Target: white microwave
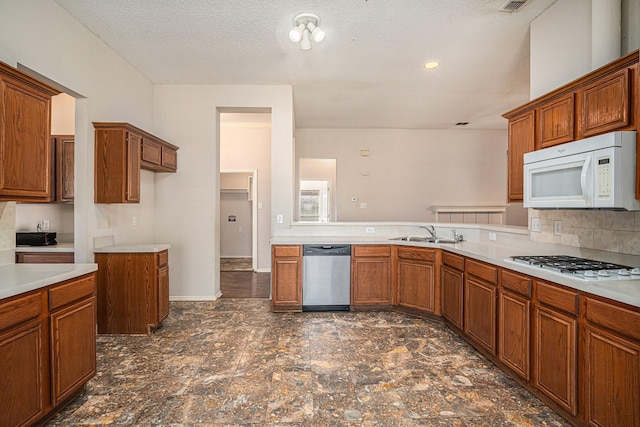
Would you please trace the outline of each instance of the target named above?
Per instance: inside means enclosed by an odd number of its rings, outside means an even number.
[[[609,133],[524,154],[524,185],[523,206],[527,208],[552,209],[602,209],[640,211],[640,201],[635,198],[636,164],[636,131]]]

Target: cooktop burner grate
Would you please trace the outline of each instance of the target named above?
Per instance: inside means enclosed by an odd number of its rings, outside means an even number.
[[[632,267],[611,263],[563,255],[555,255],[553,256],[515,256],[511,258],[516,261],[544,268],[552,269],[564,273],[575,273],[587,271],[616,270],[627,270],[632,269]]]
[[[640,268],[627,266],[613,263],[587,259],[564,255],[553,255],[549,256],[511,256],[504,261],[527,265],[531,267],[547,271],[585,281],[602,280],[629,280],[640,281]]]

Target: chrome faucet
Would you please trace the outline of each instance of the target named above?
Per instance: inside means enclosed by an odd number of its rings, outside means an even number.
[[[436,233],[435,229],[433,225],[428,225],[430,226],[420,226],[418,227],[428,231],[432,238],[436,239]]]
[[[459,242],[463,241],[463,235],[459,234],[458,234],[456,229],[452,229],[453,237],[454,241]]]

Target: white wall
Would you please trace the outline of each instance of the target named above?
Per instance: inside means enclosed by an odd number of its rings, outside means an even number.
[[[120,121],[129,122],[153,133],[153,86],[149,81],[52,0],[32,0],[28,1],[0,1],[0,60],[14,66],[20,64],[85,97],[76,101],[75,146],[75,233],[76,261],[92,261],[93,237],[113,234],[117,243],[147,242],[153,239],[153,223],[136,227],[131,226],[131,219],[133,215],[153,221],[154,199],[154,181],[152,176],[144,175],[141,191],[142,202],[138,205],[93,205],[93,121]],[[111,215],[115,220],[112,228],[106,229],[104,221],[105,215]]]
[[[283,214],[283,224],[271,223],[271,229],[289,228],[292,216],[293,184],[293,120],[292,89],[288,86],[224,86],[160,85],[155,88],[155,127],[168,140],[180,147],[178,172],[170,178],[156,178],[156,225],[155,234],[158,240],[171,243],[170,293],[172,298],[185,300],[212,299],[219,295],[219,263],[215,262],[220,253],[219,242],[219,168],[220,150],[219,141],[218,108],[270,108],[272,115],[271,142],[271,216],[274,220],[277,214]]]
[[[337,178],[336,189],[339,221],[434,221],[434,212],[429,208],[435,205],[446,206],[473,206],[504,205],[506,200],[507,164],[507,131],[372,129],[298,129],[296,135],[296,158],[337,158]],[[369,149],[369,157],[360,156],[360,149]],[[366,208],[360,208],[361,203],[366,203]]]

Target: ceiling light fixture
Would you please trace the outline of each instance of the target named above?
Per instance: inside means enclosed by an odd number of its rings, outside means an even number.
[[[428,69],[433,69],[439,66],[439,63],[435,61],[431,62],[429,62],[424,65],[425,68]]]
[[[325,39],[325,33],[320,26],[320,19],[316,14],[310,13],[302,13],[297,15],[293,19],[293,27],[289,32],[289,39],[294,42],[300,42],[301,50],[307,50],[311,49],[311,41],[318,43]]]

